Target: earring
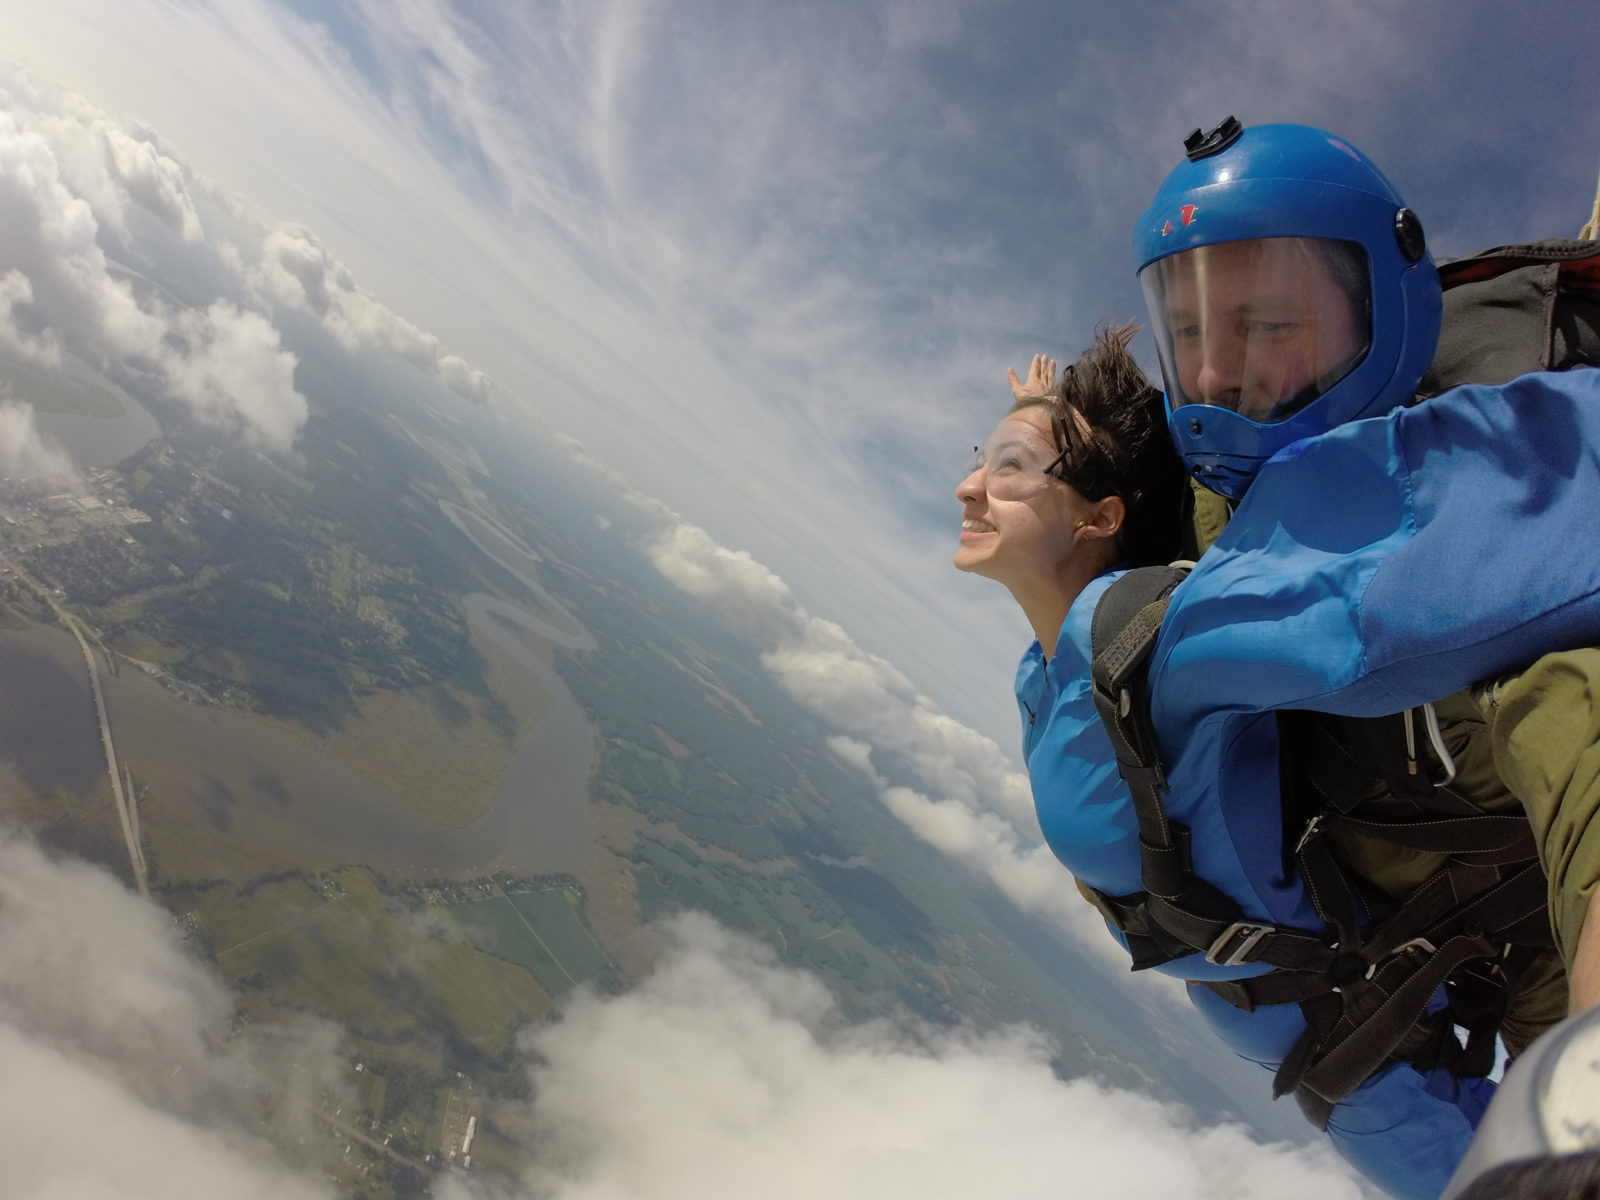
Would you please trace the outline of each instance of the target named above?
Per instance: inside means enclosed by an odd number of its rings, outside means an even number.
[[[1091,522],[1085,519],[1079,519],[1075,525],[1075,532],[1084,528]]]

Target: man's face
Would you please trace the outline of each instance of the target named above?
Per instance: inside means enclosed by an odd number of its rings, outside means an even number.
[[[1367,344],[1365,320],[1338,281],[1326,253],[1311,239],[1273,238],[1205,246],[1160,261],[1145,270],[1161,270],[1161,306],[1170,336],[1170,364],[1186,402],[1218,405],[1265,424],[1284,419],[1343,375]]]

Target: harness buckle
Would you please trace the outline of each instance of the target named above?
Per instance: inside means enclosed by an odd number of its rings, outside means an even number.
[[[1249,961],[1248,956],[1261,941],[1277,931],[1271,924],[1236,921],[1225,929],[1214,941],[1205,953],[1206,962],[1227,967],[1244,964]],[[1234,939],[1239,939],[1237,945],[1233,945]]]
[[[1415,937],[1400,945],[1392,952],[1392,956],[1397,956],[1415,950],[1420,950],[1424,956],[1432,957],[1437,951],[1437,947],[1427,939],[1419,936]]]
[[[1298,855],[1310,840],[1319,833],[1324,821],[1324,814],[1319,814],[1314,816],[1309,820],[1294,847],[1293,852]]]
[[[1425,937],[1417,936],[1396,947],[1389,957],[1395,958],[1415,952],[1419,952],[1423,958],[1430,958],[1437,953],[1437,947]],[[1379,964],[1373,963],[1367,971],[1367,978],[1371,979],[1375,974]]]

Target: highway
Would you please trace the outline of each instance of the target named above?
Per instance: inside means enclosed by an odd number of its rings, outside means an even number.
[[[123,774],[119,766],[101,684],[98,665],[81,623],[57,603],[50,591],[7,556],[0,554],[0,562],[7,566],[47,604],[59,622],[73,634],[83,655],[89,678],[115,805],[129,855],[131,869],[140,895],[148,898],[148,871],[141,843],[131,790],[124,787]]]

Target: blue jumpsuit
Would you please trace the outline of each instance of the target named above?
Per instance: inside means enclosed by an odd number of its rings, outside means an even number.
[[[1248,917],[1314,929],[1318,922],[1298,878],[1284,873],[1274,708],[1305,708],[1355,715],[1382,715],[1435,699],[1555,650],[1600,643],[1600,371],[1528,375],[1502,387],[1462,387],[1419,406],[1346,426],[1286,448],[1262,469],[1222,536],[1175,595],[1151,663],[1152,714],[1169,774],[1169,815],[1190,827],[1196,873],[1232,897]],[[1056,658],[1045,665],[1036,645],[1023,660],[1016,685],[1027,729],[1026,752],[1042,829],[1057,855],[1081,880],[1116,896],[1140,890],[1136,821],[1088,692],[1088,625],[1108,575],[1080,595],[1064,623]],[[1487,1085],[1397,1065],[1386,1068],[1333,1110],[1328,1133],[1344,1157],[1397,1197],[1432,1198],[1446,1182],[1488,1099]],[[1270,1066],[1279,1062],[1304,1028],[1297,1008],[1281,1005],[1244,1014],[1201,989],[1189,989],[1196,1005],[1237,1052]],[[1183,978],[1243,977],[1264,967],[1219,968],[1193,955],[1162,968]]]

